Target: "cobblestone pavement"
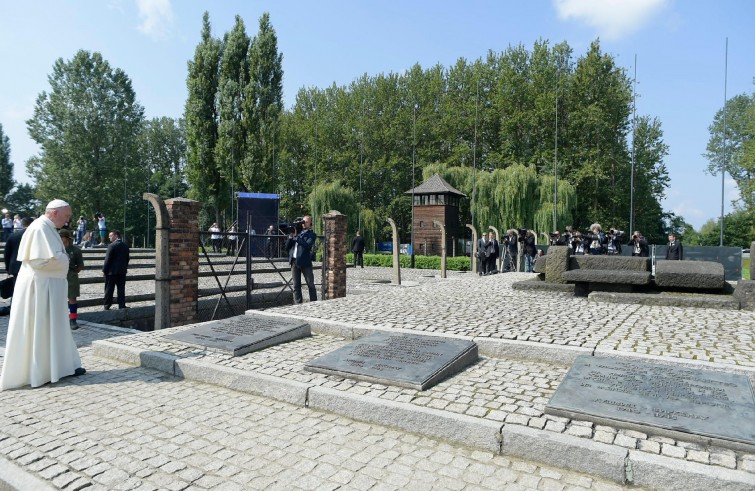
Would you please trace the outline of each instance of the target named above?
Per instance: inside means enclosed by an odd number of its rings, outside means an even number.
[[[117,330],[86,326],[75,333],[88,374],[36,389],[25,389],[0,392],[0,461],[0,481],[25,483],[29,489],[55,488],[69,490],[321,489],[386,490],[392,489],[619,490],[619,485],[579,473],[448,444],[419,435],[399,431],[211,385],[177,379],[157,371],[125,365],[92,356],[91,341],[116,336]],[[0,332],[5,336],[7,317],[0,321]]]
[[[390,285],[391,270],[378,268],[348,269],[347,298],[271,309],[270,313],[359,329],[400,329],[429,334],[462,336],[500,344],[524,342],[544,349],[583,350],[588,353],[630,356],[743,373],[754,379],[753,332],[753,312],[594,303],[566,294],[512,290],[512,282],[532,277],[527,274],[505,274],[479,278],[469,273],[449,273],[449,279],[439,279],[437,271],[402,270],[402,286]],[[306,361],[350,343],[351,336],[323,333],[235,358],[170,342],[164,335],[189,328],[185,326],[165,331],[116,336],[124,331],[90,325],[75,333],[88,367],[96,373],[46,389],[78,386],[112,371],[138,375],[136,380],[124,380],[124,391],[134,383],[149,397],[157,386],[161,394],[175,387],[198,387],[219,405],[227,398],[259,402],[286,414],[287,409],[306,419],[325,417],[325,413],[192,382],[94,357],[86,341],[105,337],[110,345],[143,353],[162,353],[202,363],[208,369],[233,370],[312,388],[320,388],[355,398],[462,417],[487,424],[538,431],[546,440],[551,435],[579,440],[662,461],[670,468],[695,466],[696,471],[718,476],[719,489],[748,489],[740,483],[755,483],[755,456],[740,449],[724,448],[688,439],[678,440],[648,432],[632,431],[544,414],[545,405],[569,369],[566,362],[485,356],[462,372],[423,392],[309,372],[303,368]],[[554,472],[590,480],[588,486],[563,479],[545,480],[538,465],[530,462],[524,475],[540,477],[536,483],[529,481],[501,482],[499,489],[578,489],[582,487],[619,486],[593,477],[561,471]],[[486,487],[484,478],[478,482],[411,482],[412,487],[432,486],[445,489]],[[176,406],[187,407],[185,390],[173,400],[161,399],[161,412]],[[380,428],[329,413],[330,422],[342,420],[366,428]],[[491,461],[512,463],[516,460],[478,451],[474,455],[488,455]],[[8,394],[24,394],[42,391],[17,391],[0,394],[0,404],[8,404]],[[413,472],[425,470],[422,458],[409,466]],[[122,383],[86,383],[99,391],[99,384],[114,388]],[[388,476],[379,478],[374,489],[389,484]],[[710,484],[698,483],[686,489],[708,489]],[[148,288],[152,282],[135,282],[133,288]],[[398,430],[382,428],[386,434],[408,435]],[[349,481],[346,489],[363,489]],[[413,436],[431,443],[431,437]],[[205,427],[201,435],[214,433]],[[434,443],[448,449],[448,443]],[[141,376],[150,380],[141,385]],[[454,463],[440,468],[450,470]],[[101,403],[111,395],[99,397]],[[175,445],[183,450],[185,442]]]

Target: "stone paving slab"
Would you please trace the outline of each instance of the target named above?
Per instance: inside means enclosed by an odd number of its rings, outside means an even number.
[[[417,434],[365,423],[341,416],[217,386],[175,378],[159,371],[135,367],[94,356],[90,344],[95,339],[113,338],[118,332],[88,324],[74,334],[89,373],[40,388],[0,391],[0,488],[11,485],[25,489],[105,490],[300,489],[398,490],[403,489],[533,490],[537,489],[615,491],[626,487],[598,477],[480,450],[455,446]],[[6,323],[0,319],[0,329],[4,338]]]
[[[217,372],[217,380],[206,374],[204,382],[237,385],[240,391],[256,392],[269,381],[275,387],[288,387],[292,394],[318,390],[347,409],[357,401],[365,407],[393,407],[425,415],[479,422],[478,429],[498,424],[502,451],[515,454],[515,447],[536,450],[536,439],[550,437],[563,451],[538,451],[528,458],[545,462],[554,455],[578,469],[578,464],[563,458],[574,447],[596,448],[607,445],[625,456],[624,473],[592,467],[587,472],[620,481],[617,475],[636,483],[663,470],[665,458],[679,463],[674,484],[678,489],[697,489],[696,476],[710,474],[725,480],[727,490],[754,487],[755,455],[689,441],[679,441],[650,434],[543,415],[544,404],[568,369],[568,358],[545,363],[541,357],[499,358],[493,354],[511,352],[509,345],[523,345],[534,355],[537,345],[554,351],[583,350],[615,356],[627,356],[751,374],[753,370],[753,313],[678,308],[597,304],[558,293],[513,291],[510,284],[533,276],[515,273],[478,278],[464,273],[442,280],[424,272],[411,287],[382,284],[378,268],[348,269],[352,288],[363,293],[342,299],[273,309],[274,314],[317,320],[329,329],[327,335],[313,326],[314,335],[306,346],[296,341],[232,360],[198,350],[187,350],[166,344],[158,332],[131,335],[96,344],[97,351],[108,345],[116,353],[128,352],[129,364],[147,362],[177,375]],[[463,336],[490,343],[486,356],[466,371],[422,393],[303,371],[305,360],[340,346],[376,328],[450,336]],[[506,434],[518,437],[519,444],[506,446]],[[635,470],[644,469],[642,479]],[[575,461],[597,461],[583,458]]]
[[[740,450],[706,445],[692,435],[686,440],[677,440],[652,434],[600,425],[544,414],[545,405],[568,370],[568,366],[484,357],[473,366],[425,391],[395,387],[304,371],[306,361],[348,344],[348,339],[316,334],[311,338],[294,341],[240,357],[232,357],[214,352],[188,349],[165,338],[165,334],[187,327],[179,327],[160,332],[139,334],[95,343],[95,353],[118,358],[125,345],[140,354],[149,349],[168,356],[178,364],[184,361],[197,365],[192,373],[173,371],[177,374],[257,393],[264,383],[242,384],[237,381],[244,378],[268,377],[285,381],[288,391],[272,380],[264,393],[268,396],[298,394],[290,402],[300,401],[306,393],[306,405],[374,423],[380,423],[442,439],[457,444],[493,451],[500,445],[500,452],[557,465],[568,462],[570,468],[620,482],[626,480],[624,464],[632,448],[653,455],[673,455],[682,461],[722,468],[724,472],[740,470],[730,478],[755,485],[755,475],[746,470],[754,456]],[[120,359],[138,364],[133,353]],[[614,455],[613,465],[606,464],[607,455]],[[223,367],[221,375],[213,374],[214,367]]]

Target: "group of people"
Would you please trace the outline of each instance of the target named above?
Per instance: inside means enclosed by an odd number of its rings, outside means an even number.
[[[567,227],[563,235],[556,231],[550,235],[550,245],[564,245],[568,247],[572,255],[622,255],[622,240],[625,233],[613,227],[604,233],[600,224],[596,223],[591,225],[589,232],[583,233],[576,231],[571,227]],[[639,257],[649,257],[649,245],[647,240],[640,231],[634,231],[626,246],[631,247],[631,255]],[[683,260],[683,247],[673,231],[668,236],[668,241],[665,259],[670,260]]]
[[[2,224],[3,242],[7,242],[11,235],[15,232],[17,232],[23,229],[22,223],[22,218],[17,213],[12,219],[10,213],[6,213],[2,220]]]
[[[501,256],[500,272],[517,271],[518,252],[521,246],[525,262],[525,272],[532,272],[538,256],[542,254],[542,250],[538,250],[533,231],[526,229],[508,229],[500,244],[492,231],[487,234],[483,233],[477,244],[478,272],[481,276],[498,273],[497,262]]]
[[[34,387],[59,381],[62,377],[83,375],[87,371],[83,368],[71,331],[78,329],[77,317],[77,299],[80,294],[79,272],[84,269],[84,260],[74,234],[70,229],[71,206],[63,200],[55,199],[46,206],[45,213],[37,219],[26,218],[20,219],[21,229],[6,239],[4,255],[7,279],[12,285],[10,306],[0,311],[0,315],[9,315],[4,366],[0,378],[0,390],[15,388],[30,385]],[[110,242],[102,269],[105,280],[104,309],[109,309],[113,302],[113,295],[116,289],[119,308],[125,308],[125,282],[130,250],[117,229],[109,233]],[[83,240],[78,226],[74,232]]]
[[[532,272],[538,257],[543,255],[543,249],[538,249],[533,231],[528,229],[508,229],[500,244],[492,231],[487,234],[483,233],[477,244],[478,271],[480,275],[487,275],[499,272],[496,266],[498,258],[503,255],[500,265],[500,272],[515,271],[520,247],[524,258],[524,272]],[[548,237],[548,245],[568,246],[571,255],[622,255],[622,241],[625,233],[613,227],[604,233],[600,224],[594,223],[587,232],[583,233],[569,226],[563,235],[557,230],[550,234],[542,234]],[[638,231],[634,231],[627,245],[632,249],[631,256],[649,257],[649,246],[646,238]],[[669,260],[683,260],[683,246],[672,231],[669,235],[665,258]]]

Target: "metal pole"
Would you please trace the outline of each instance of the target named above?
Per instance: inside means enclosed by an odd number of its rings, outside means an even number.
[[[359,187],[359,205],[358,226],[358,230],[362,230],[361,221],[363,205],[362,174],[363,176],[363,158],[364,136],[364,122],[365,102],[363,98],[362,110],[361,127],[360,159]]]
[[[637,70],[637,55],[635,55],[633,89],[633,108],[632,131],[631,169],[630,180],[630,211],[629,230],[632,234],[634,230],[634,192],[635,188],[634,184],[635,168],[635,155],[636,151],[635,147],[636,127],[636,88],[637,78],[636,74]]]
[[[726,39],[725,64],[725,76],[724,99],[724,105],[723,120],[724,124],[723,137],[723,157],[721,165],[721,198],[720,233],[720,247],[723,247],[724,235],[724,197],[725,175],[726,153],[727,129],[727,112],[726,108],[727,100],[727,87],[728,65],[728,36]]]
[[[471,206],[471,222],[474,227],[475,225],[474,217],[476,190],[476,154],[477,134],[478,112],[479,88],[479,78],[476,85],[475,114],[474,136],[473,147],[473,186]],[[471,263],[475,261],[475,258],[471,256],[470,261]]]
[[[414,214],[415,203],[414,202],[415,196],[414,192],[415,186],[415,170],[416,148],[416,113],[418,108],[418,104],[415,100],[413,111],[413,129],[412,152],[412,194],[411,217],[412,225],[411,223],[410,244],[411,248],[410,267],[414,269],[415,263],[414,236],[415,227]]]
[[[557,199],[558,185],[557,162],[558,140],[558,90],[560,69],[557,69],[555,112],[555,127],[554,150],[554,198],[553,221],[553,231],[557,230]]]

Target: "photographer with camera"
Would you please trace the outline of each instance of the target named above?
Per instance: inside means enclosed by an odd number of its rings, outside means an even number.
[[[516,264],[518,252],[518,237],[515,229],[509,229],[506,236],[503,238],[502,245],[504,249],[504,259],[501,264],[502,272],[511,272],[516,271]]]
[[[537,250],[535,236],[531,229],[519,229],[519,235],[520,239],[523,243],[525,258],[525,271],[530,273],[534,271],[534,261],[537,254]],[[522,232],[524,232],[524,236],[522,238]]]
[[[585,255],[589,245],[589,240],[584,238],[580,231],[576,231],[570,234],[569,248],[572,255]]]
[[[635,231],[632,236],[630,243],[632,247],[632,256],[645,257],[649,257],[649,248],[647,240],[645,239],[639,231]]]
[[[602,232],[601,224],[595,223],[590,226],[590,231],[583,236],[587,239],[589,246],[588,253],[592,255],[601,255],[606,253],[606,236]]]
[[[311,252],[314,246],[317,237],[311,229],[312,225],[312,217],[308,215],[294,221],[294,230],[289,230],[289,236],[286,242],[286,246],[289,256],[293,281],[294,298],[294,302],[298,304],[303,302],[301,286],[301,277],[303,273],[309,292],[309,298],[310,302],[317,300],[317,296],[314,279]]]
[[[621,242],[624,235],[624,231],[616,230],[615,227],[611,227],[606,235],[606,254],[611,255],[620,255],[622,251],[621,246]]]

